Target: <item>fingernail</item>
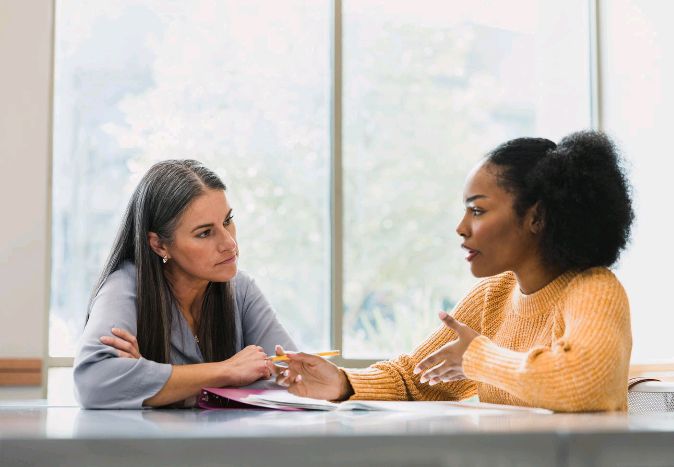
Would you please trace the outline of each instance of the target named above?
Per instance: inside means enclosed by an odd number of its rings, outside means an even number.
[[[119,328],[113,327],[111,330],[114,332],[119,331]]]
[[[419,374],[421,371],[422,370],[418,367],[415,367],[413,371],[413,374]]]
[[[295,381],[296,383],[302,381],[302,377],[301,375],[297,375],[297,378],[296,376]]]
[[[282,374],[285,378],[286,377],[289,375],[289,370],[284,370],[283,372],[282,370]]]
[[[429,379],[424,376],[423,375],[420,379],[421,384],[422,383],[426,383],[428,380]]]
[[[110,339],[110,338],[106,336],[103,336],[99,338],[100,341],[104,343],[108,342]]]
[[[439,314],[440,319],[444,319],[443,320],[448,317],[448,314],[445,312],[443,311],[439,313]]]
[[[433,379],[429,382],[429,386],[432,386],[438,383],[437,382],[435,379]]]

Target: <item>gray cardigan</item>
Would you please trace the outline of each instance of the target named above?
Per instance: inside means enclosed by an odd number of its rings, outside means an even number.
[[[134,359],[117,357],[116,350],[100,342],[99,337],[111,334],[111,328],[119,327],[136,336],[137,322],[136,295],[136,270],[134,264],[127,261],[106,280],[92,303],[90,316],[78,346],[74,364],[75,396],[84,408],[141,408],[144,401],[157,393],[166,383],[172,373],[172,365],[204,363],[203,357],[182,314],[174,306],[171,334],[170,363],[159,363],[142,358]],[[296,350],[296,346],[277,318],[274,311],[252,278],[240,270],[232,281],[235,291],[236,310],[237,352],[249,345],[254,344],[263,347],[268,355],[274,355],[274,345],[279,344],[290,350]]]

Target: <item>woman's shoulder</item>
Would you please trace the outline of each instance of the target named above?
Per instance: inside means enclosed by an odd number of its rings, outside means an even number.
[[[136,285],[136,269],[134,263],[128,260],[123,262],[120,266],[107,277],[99,290],[99,294],[104,291],[113,291],[118,292],[127,290],[135,293]]]
[[[238,270],[234,277],[231,281],[232,286],[236,289],[243,289],[247,288],[250,284],[254,282],[254,280],[250,274],[243,270]]]
[[[244,270],[238,270],[236,275],[231,281],[232,286],[238,303],[243,304],[247,295],[254,293],[257,289],[254,278]]]
[[[136,287],[136,274],[135,265],[129,261],[125,261],[104,280],[91,303],[90,312],[92,317],[99,315],[102,309],[105,316],[115,316],[119,317],[129,311],[135,311]]]
[[[574,273],[566,288],[565,296],[561,299],[562,309],[572,310],[577,313],[585,311],[595,312],[599,310],[606,316],[612,316],[617,323],[629,316],[629,299],[623,285],[612,271],[605,267],[593,267]]]
[[[569,291],[577,291],[582,292],[595,290],[600,291],[613,291],[620,294],[626,294],[623,286],[615,274],[609,269],[605,267],[592,267],[574,273],[568,285]]]

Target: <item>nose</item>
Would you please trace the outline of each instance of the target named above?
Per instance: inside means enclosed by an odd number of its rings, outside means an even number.
[[[463,216],[461,220],[457,226],[456,229],[457,234],[463,238],[467,238],[470,236],[469,232],[469,228],[468,224],[466,220],[466,216]]]
[[[218,244],[218,249],[222,252],[232,250],[236,250],[237,246],[235,235],[226,228],[223,227],[221,230],[220,240]]]

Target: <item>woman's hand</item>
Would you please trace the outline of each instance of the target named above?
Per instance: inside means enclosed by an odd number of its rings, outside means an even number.
[[[232,357],[222,362],[226,368],[227,374],[226,386],[244,386],[252,383],[260,379],[269,379],[274,371],[274,366],[265,353],[262,347],[254,345],[249,345]]]
[[[473,339],[480,335],[470,327],[458,321],[448,314],[440,311],[439,316],[446,326],[455,331],[458,337],[457,339],[445,345],[435,352],[427,357],[418,364],[414,370],[414,374],[422,373],[420,380],[421,383],[429,382],[430,386],[442,382],[448,382],[466,379],[462,364],[463,356]]]
[[[280,385],[279,381],[285,378],[283,374],[288,370],[288,366],[286,362],[279,363],[272,363],[272,377],[276,378],[276,383]],[[275,345],[275,352],[276,356],[282,356],[286,355],[285,351],[281,345]]]
[[[353,390],[345,373],[332,363],[320,357],[303,353],[287,354],[289,361],[288,368],[276,380],[278,384],[288,387],[289,392],[298,396],[329,400],[345,400],[353,394]]]
[[[116,349],[119,357],[126,358],[132,358],[137,359],[141,358],[138,343],[135,336],[125,330],[118,328],[112,328],[111,331],[114,336],[104,336],[100,337],[100,341],[104,344],[108,345]]]

